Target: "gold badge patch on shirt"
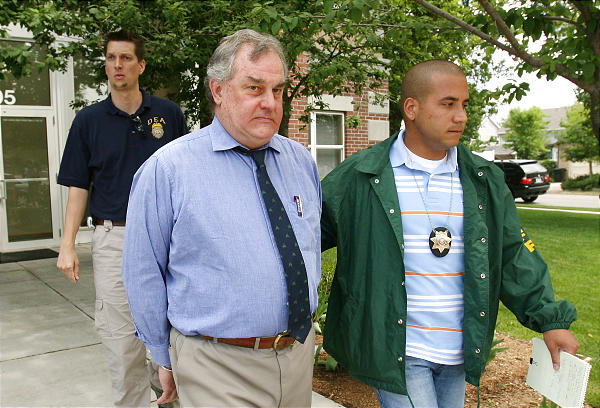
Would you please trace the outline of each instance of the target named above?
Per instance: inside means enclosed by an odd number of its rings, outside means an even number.
[[[521,229],[521,233],[522,239],[526,248],[531,252],[535,251],[535,245],[522,228]]]
[[[152,130],[151,132],[154,138],[159,139],[163,137],[164,133],[164,129],[161,123],[153,123],[152,126]]]

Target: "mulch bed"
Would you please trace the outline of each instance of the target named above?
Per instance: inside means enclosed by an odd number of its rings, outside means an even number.
[[[531,342],[513,338],[498,332],[496,337],[504,341],[498,346],[509,348],[497,354],[494,360],[488,365],[482,377],[480,389],[481,407],[521,408],[526,407],[539,407],[542,402],[542,396],[531,388],[525,383],[531,352]],[[313,383],[313,390],[318,393],[348,408],[379,408],[379,403],[372,388],[350,377],[343,369],[335,372],[329,372],[322,366],[318,366],[314,368]],[[477,388],[467,384],[465,403],[465,408],[477,408]],[[327,358],[327,354],[322,350],[320,357],[323,361]],[[322,338],[317,336],[317,344],[322,344]],[[598,408],[585,404],[585,408]]]

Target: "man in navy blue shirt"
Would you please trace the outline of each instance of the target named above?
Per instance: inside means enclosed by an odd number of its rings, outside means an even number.
[[[128,198],[133,176],[142,163],[159,148],[187,132],[184,116],[178,104],[149,95],[139,87],[139,77],[144,71],[146,64],[144,57],[145,49],[142,38],[125,30],[108,34],[105,40],[105,69],[110,85],[111,93],[105,100],[87,107],[80,111],[74,119],[65,148],[58,178],[59,184],[69,187],[64,229],[57,266],[75,284],[79,278],[79,261],[74,248],[75,238],[87,204],[88,191],[93,183],[90,201],[90,210],[96,226],[92,241],[92,255],[96,293],[95,326],[108,352],[114,402],[114,406],[149,406],[148,387],[153,364],[146,361],[145,345],[136,338],[129,307],[121,276],[121,262]],[[173,382],[164,387],[162,395],[158,395],[158,404],[166,404],[178,398]]]

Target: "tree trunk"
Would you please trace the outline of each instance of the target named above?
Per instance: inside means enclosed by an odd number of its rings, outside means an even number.
[[[283,115],[281,123],[279,129],[279,134],[283,136],[288,137],[289,134],[288,129],[291,112],[291,103],[293,98],[288,94],[289,90],[285,89],[283,96]]]
[[[280,126],[279,130],[279,134],[283,136],[288,137],[288,130],[290,115],[290,113],[286,113],[284,112],[282,120]]]
[[[591,177],[593,174],[593,161],[591,160],[588,161],[589,165],[589,173]]]
[[[590,94],[590,102],[591,100],[590,109],[590,113],[593,131],[597,139],[599,144],[598,148],[600,151],[600,88],[593,90]]]

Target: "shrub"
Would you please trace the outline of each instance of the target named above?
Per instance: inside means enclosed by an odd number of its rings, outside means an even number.
[[[539,163],[543,165],[546,168],[551,179],[554,181],[554,176],[553,171],[557,166],[557,165],[556,161],[549,159],[543,159],[545,160],[540,160]]]
[[[312,319],[315,330],[319,335],[325,322],[327,306],[336,265],[336,249],[331,249],[322,255],[322,274],[320,283],[318,287],[318,296],[319,300],[317,309],[313,314]]]
[[[331,249],[322,254],[322,274],[321,281],[318,287],[318,292],[319,300],[318,307],[312,317],[314,329],[317,333],[322,334],[322,329],[325,323],[327,306],[333,279],[335,272],[337,249]],[[340,367],[337,362],[332,356],[328,356],[327,361],[319,360],[319,356],[322,349],[322,345],[319,345],[315,351],[314,362],[314,366],[324,365],[327,371],[337,371]]]
[[[595,188],[600,188],[600,174],[596,174],[592,175],[588,175],[580,176],[574,179],[568,179],[561,184],[563,190],[578,190],[589,191]]]
[[[332,283],[335,271],[336,264],[335,263],[335,258],[332,264],[325,259],[323,259],[322,264],[322,274],[321,281],[318,288],[319,301],[324,300],[322,301],[327,302],[330,294],[331,288]]]
[[[322,345],[318,345],[318,346],[315,351],[314,364],[314,366],[318,366],[321,365],[325,366],[326,371],[335,371],[339,369],[341,369],[341,367],[338,363],[332,356],[327,356],[329,357],[325,360],[319,360],[320,353],[322,349]]]
[[[555,403],[549,400],[547,400],[544,396],[541,404],[540,407],[541,408],[560,408]]]
[[[492,343],[490,353],[486,362],[486,366],[496,357],[498,353],[504,351],[508,349],[508,347],[501,347],[500,344],[504,341],[501,339],[495,338]]]

